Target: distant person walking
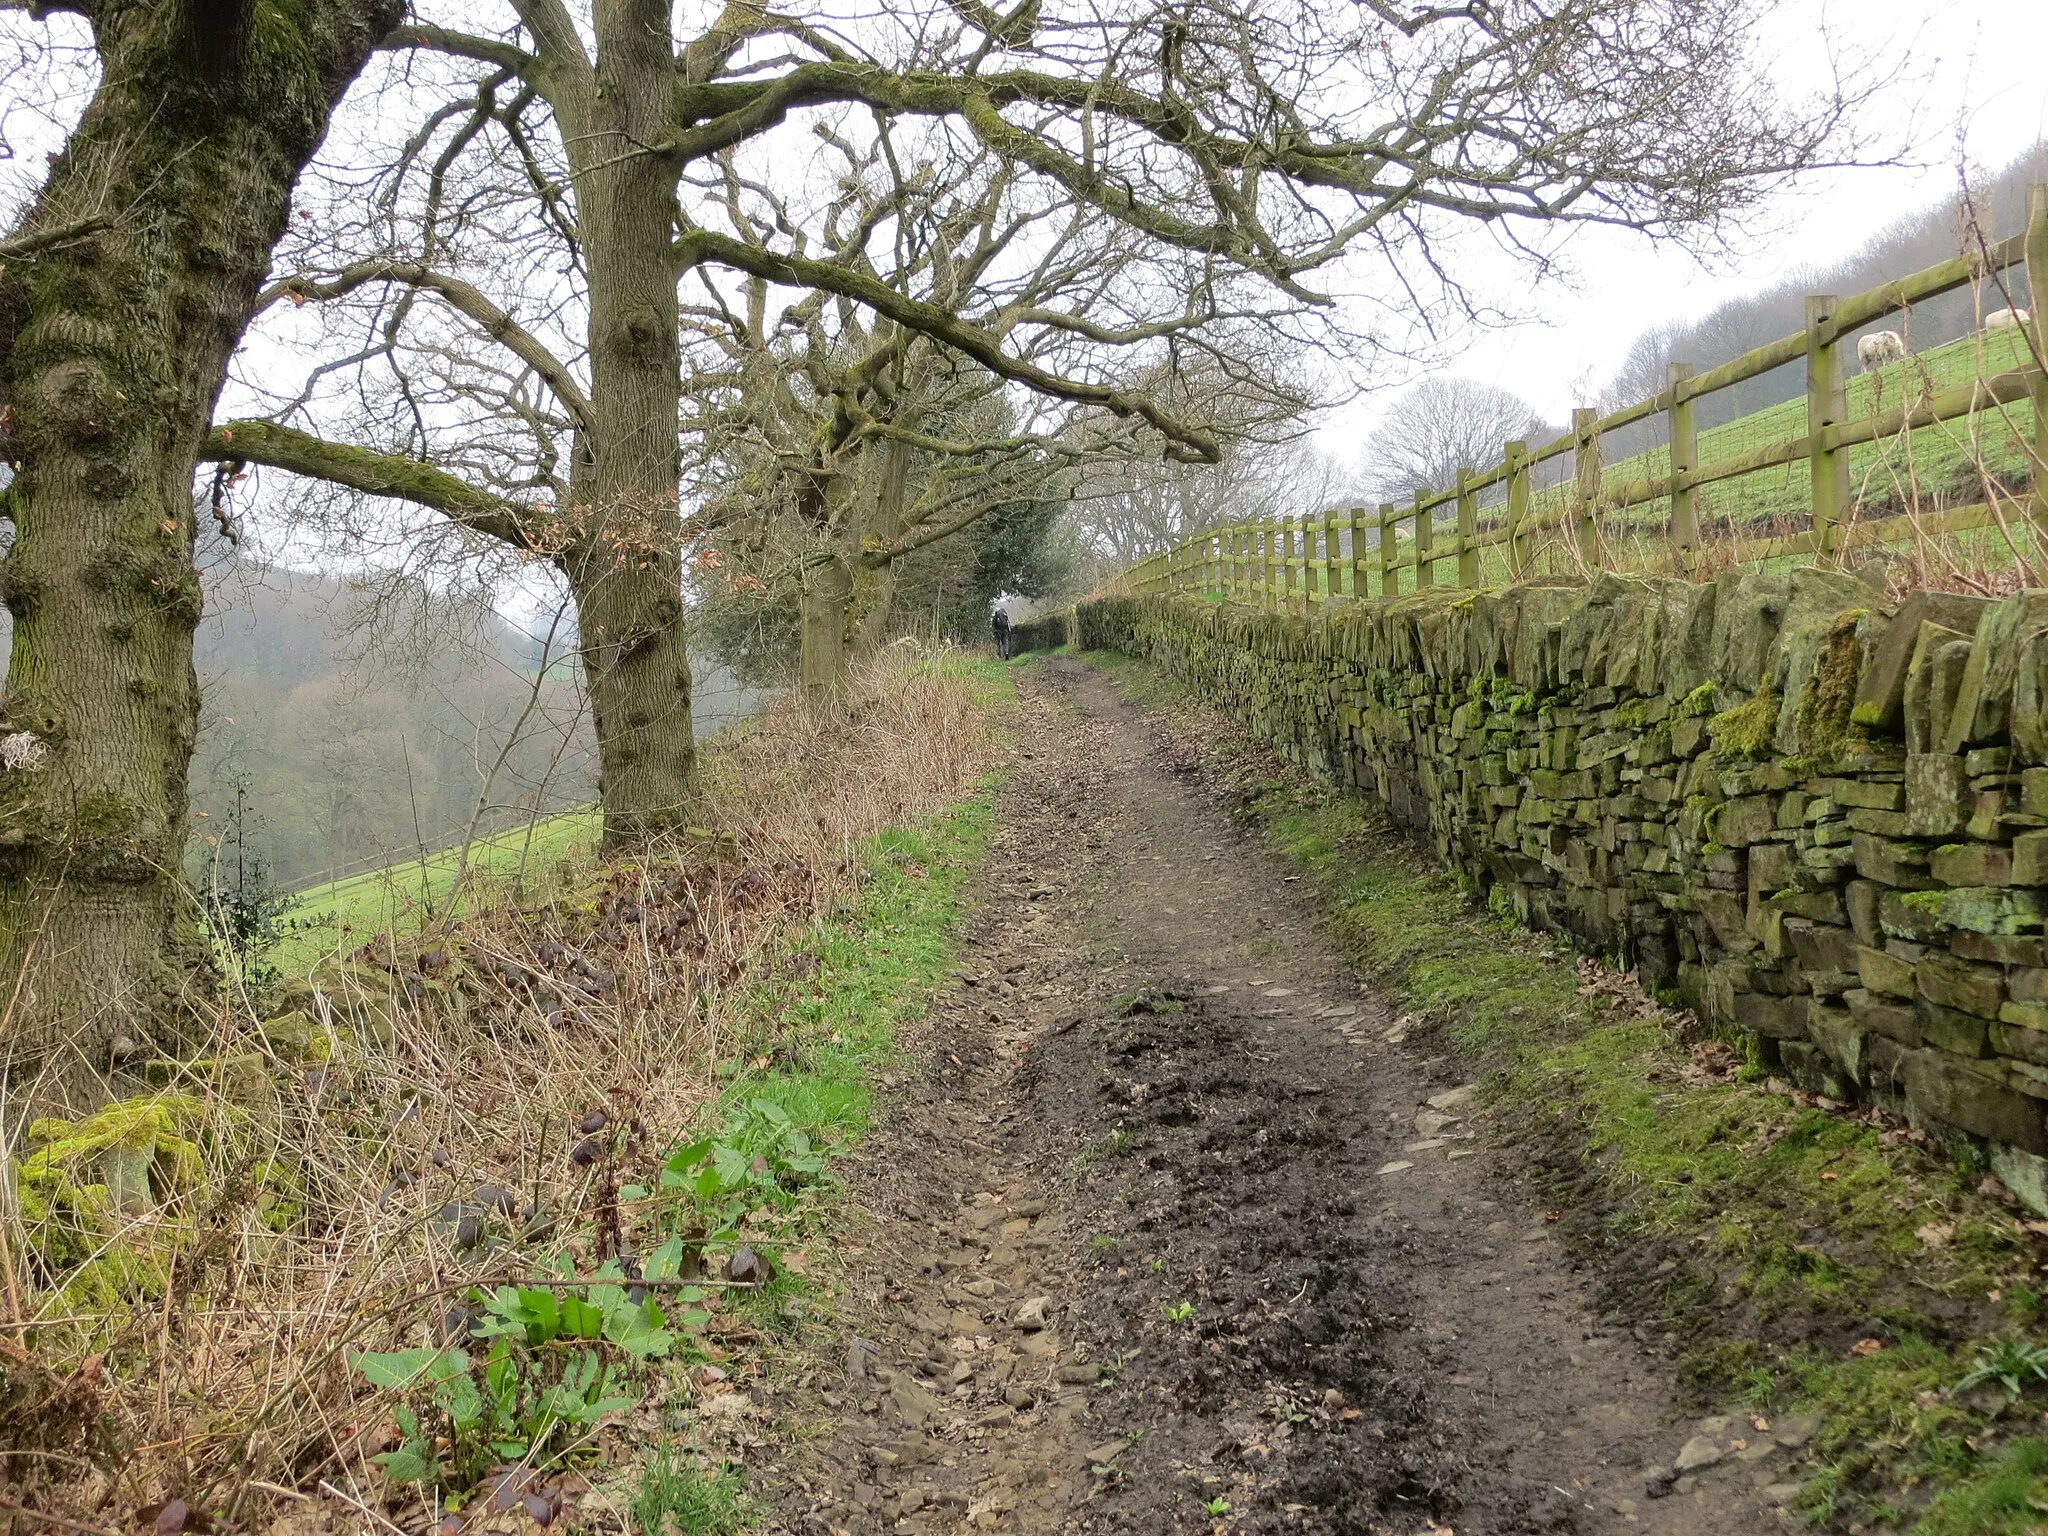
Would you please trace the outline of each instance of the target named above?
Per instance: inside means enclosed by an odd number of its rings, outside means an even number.
[[[1009,659],[1008,647],[1010,630],[1010,621],[1006,611],[998,606],[994,611],[991,620],[991,627],[996,648],[1001,659]]]

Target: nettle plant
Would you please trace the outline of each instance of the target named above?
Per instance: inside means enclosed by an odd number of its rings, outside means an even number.
[[[699,1241],[712,1246],[735,1241],[748,1213],[764,1203],[787,1209],[804,1189],[818,1182],[825,1173],[827,1154],[778,1102],[757,1097],[732,1105],[722,1134],[686,1145],[666,1159],[659,1180],[662,1194],[682,1203],[679,1210],[671,1207],[672,1217],[702,1234]]]

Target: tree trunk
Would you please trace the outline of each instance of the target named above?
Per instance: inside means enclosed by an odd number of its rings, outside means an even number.
[[[556,100],[573,154],[577,209],[589,279],[590,425],[579,437],[571,485],[576,540],[560,562],[577,600],[579,645],[598,743],[605,846],[616,849],[686,825],[696,813],[698,791],[691,714],[691,676],[683,623],[679,478],[680,355],[677,166],[673,156],[644,148],[666,138],[676,70],[666,0],[600,0],[595,9],[597,55],[591,87]]]
[[[896,581],[895,561],[859,570],[855,577],[853,604],[857,616],[854,659],[864,660],[873,656],[888,638],[892,620]],[[910,445],[893,438],[884,445],[881,470],[868,520],[867,538],[892,546],[903,532],[902,519],[911,454]]]
[[[847,665],[847,611],[854,584],[851,564],[836,550],[807,567],[801,599],[801,689],[806,698],[820,700],[836,696],[843,687]]]
[[[230,359],[286,221],[294,180],[324,135],[331,107],[402,11],[396,0],[302,0],[287,9],[240,0],[107,7],[95,20],[102,75],[96,94],[21,227],[36,232],[99,219],[106,226],[0,271],[0,450],[15,471],[4,501],[16,535],[0,573],[0,591],[15,621],[0,752],[0,1050],[11,1068],[47,1071],[44,1094],[89,1098],[114,1036],[162,1037],[206,954],[181,877],[188,764],[196,733],[198,695],[191,648],[201,597],[194,565],[194,464]]]

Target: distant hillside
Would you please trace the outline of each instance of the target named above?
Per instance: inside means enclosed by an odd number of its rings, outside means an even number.
[[[232,561],[205,571],[206,613],[195,641],[203,717],[191,778],[194,875],[215,855],[211,840],[233,827],[240,783],[245,854],[262,861],[277,884],[294,885],[347,873],[459,838],[473,813],[482,781],[530,695],[541,645],[496,614],[453,608],[414,588],[398,598],[399,627],[434,636],[431,647],[395,642],[386,623],[381,633],[369,594],[345,582]],[[565,661],[544,682],[540,705],[493,785],[486,830],[595,798],[594,747]],[[701,735],[755,709],[760,699],[714,662],[699,665],[694,714]],[[0,670],[12,637],[0,613]],[[233,862],[232,836],[221,851]]]
[[[1804,299],[1811,293],[1851,294],[1954,257],[1962,252],[1962,235],[1954,199],[1911,212],[1859,249],[1832,264],[1724,304],[1695,321],[1670,323],[1644,332],[1601,396],[1608,406],[1617,407],[1648,398],[1664,387],[1666,363],[1686,360],[1703,370],[1804,327]],[[1909,316],[1888,319],[1868,329],[1902,329],[1917,352],[1968,334],[1980,314],[2012,304],[2028,305],[2024,271],[2015,267],[2005,274],[2006,293],[1987,285],[1981,297],[1965,288],[1916,307]],[[1991,241],[2016,233],[2025,225],[2027,183],[2048,179],[2048,143],[2037,147],[1972,189],[1980,221]],[[1710,396],[1700,405],[1700,426],[1711,427],[1800,396],[1804,389],[1803,364],[1793,364]],[[1609,457],[1645,446],[1609,443]]]

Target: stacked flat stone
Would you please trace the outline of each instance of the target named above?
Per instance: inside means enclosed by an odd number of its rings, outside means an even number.
[[[1329,779],[1368,791],[1479,886],[1505,897],[1524,921],[1620,959],[1718,1024],[1752,1032],[1789,1077],[1819,1094],[1881,1102],[1982,1157],[2033,1207],[2048,1211],[2048,591],[1997,599],[1919,592],[1894,606],[1851,575],[1734,573],[1710,584],[1625,576],[1335,604],[1312,618],[1164,597],[1102,599],[1077,610],[1078,643],[1146,657],[1229,711],[1290,759]]]

